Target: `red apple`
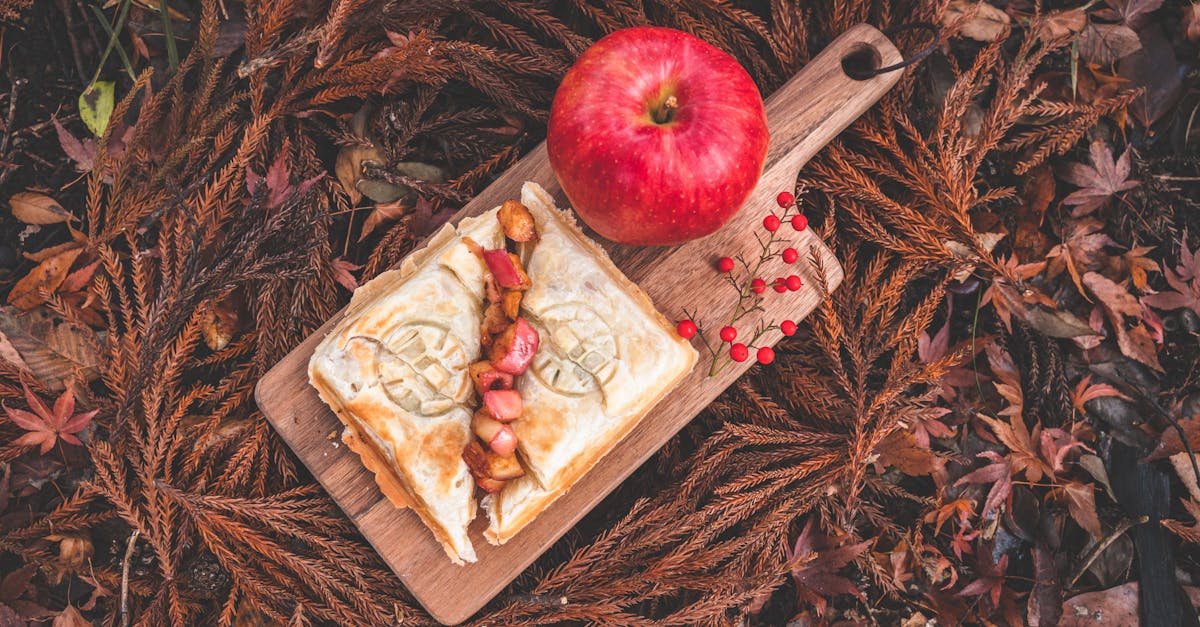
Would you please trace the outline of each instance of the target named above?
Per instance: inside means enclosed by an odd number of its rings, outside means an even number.
[[[761,174],[768,145],[768,130],[762,99],[750,76],[731,56],[693,36],[677,30],[658,27],[637,27],[615,31],[588,48],[567,72],[555,96],[550,113],[547,142],[550,163],[562,187],[580,217],[600,235],[620,243],[648,245],[674,244],[711,234],[730,220],[754,188]]]

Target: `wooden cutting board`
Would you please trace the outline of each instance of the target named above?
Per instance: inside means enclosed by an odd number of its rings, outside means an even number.
[[[707,377],[709,357],[697,339],[693,341],[702,355],[694,371],[572,489],[505,545],[492,547],[481,536],[487,517],[481,512],[471,531],[479,561],[465,566],[455,566],[413,512],[391,506],[356,456],[331,433],[341,433],[341,425],[307,382],[306,367],[314,348],[342,316],[338,314],[270,370],[256,386],[256,399],[264,415],[426,610],[442,624],[458,624],[478,611],[735,380],[754,365],[754,359],[725,368],[717,377]],[[899,79],[899,71],[864,80],[851,79],[843,70],[843,59],[874,59],[877,67],[898,63],[902,56],[882,32],[860,24],[838,38],[765,102],[772,137],[762,179],[746,204],[731,223],[713,235],[675,247],[630,247],[605,243],[605,247],[618,267],[645,290],[668,319],[682,319],[684,309],[698,312],[697,322],[713,339],[736,305],[736,295],[713,268],[716,257],[741,255],[757,257],[759,247],[753,234],[762,232],[762,217],[776,208],[775,195],[793,188],[800,166],[877,101]],[[770,321],[801,320],[819,305],[818,279],[810,259],[819,259],[830,292],[842,281],[842,270],[836,258],[811,229],[798,233],[785,224],[782,230],[801,254],[801,261],[788,267],[777,259],[767,268],[766,279],[798,273],[806,285],[801,291],[778,294],[768,288],[760,316]],[[507,171],[451,219],[455,222],[519,197],[522,183],[529,180],[544,186],[564,206],[568,205],[554,176],[543,144]],[[743,332],[753,329],[758,319],[751,314],[738,323]],[[766,344],[775,344],[781,337],[777,331],[762,338]]]

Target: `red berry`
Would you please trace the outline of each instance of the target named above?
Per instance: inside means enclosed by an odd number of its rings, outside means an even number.
[[[735,266],[734,260],[728,257],[721,257],[718,261],[717,266],[719,271],[725,273],[731,272]]]
[[[799,276],[795,275],[790,275],[786,280],[786,286],[788,290],[792,291],[796,291],[800,290],[803,286],[802,280]]]
[[[794,321],[790,320],[783,320],[780,324],[780,328],[783,335],[787,336],[791,336],[795,334],[797,330],[797,325]]]
[[[737,331],[734,327],[730,326],[724,326],[719,332],[719,336],[722,341],[727,342],[732,342],[737,336]]]
[[[737,362],[744,362],[749,356],[749,351],[745,344],[737,343],[731,346],[729,351],[731,359]]]
[[[756,278],[751,281],[751,288],[755,293],[760,294],[764,292],[766,287],[765,281],[761,278]]]
[[[798,214],[791,219],[791,224],[795,231],[804,231],[808,225],[808,221],[806,217],[802,214]]]
[[[791,206],[794,202],[794,197],[792,193],[785,191],[778,194],[776,199],[778,204],[782,208],[786,208]]]
[[[766,230],[773,232],[777,230],[781,225],[781,221],[779,217],[773,214],[769,214],[763,220],[763,225]]]
[[[782,277],[778,277],[772,285],[773,289],[778,293],[783,293],[788,290],[788,286],[786,280]]]
[[[759,363],[764,365],[772,363],[775,358],[775,354],[773,348],[765,346],[758,349],[756,357]]]
[[[692,320],[682,320],[677,323],[676,329],[679,336],[685,339],[689,339],[695,336],[697,332],[697,326]]]
[[[799,259],[799,255],[797,250],[789,247],[783,250],[782,254],[782,258],[784,262],[790,264],[794,263]]]

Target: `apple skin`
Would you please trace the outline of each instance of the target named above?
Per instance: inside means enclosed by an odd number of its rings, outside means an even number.
[[[643,245],[668,245],[695,239],[716,231],[733,217],[754,188],[761,175],[770,138],[762,98],[754,82],[733,57],[698,38],[678,30],[659,27],[636,27],[612,32],[587,49],[569,69],[554,97],[548,122],[547,150],[553,171],[576,212],[595,232],[615,242]],[[663,105],[673,96],[677,106],[666,119]]]

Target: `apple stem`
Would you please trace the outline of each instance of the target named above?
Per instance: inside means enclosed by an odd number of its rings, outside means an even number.
[[[678,107],[678,99],[673,95],[666,98],[657,108],[654,112],[652,117],[657,124],[665,124],[670,122],[674,116],[674,112]]]

